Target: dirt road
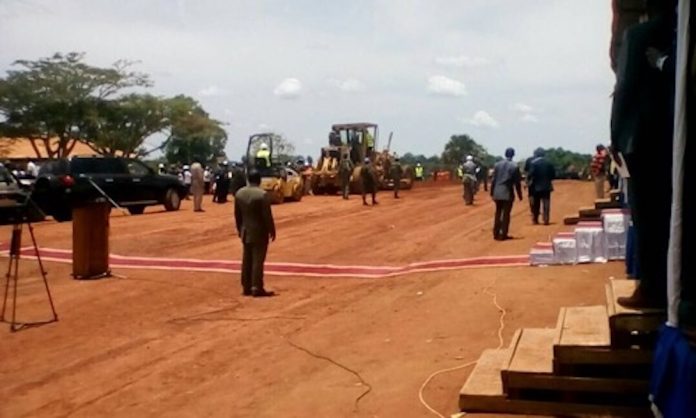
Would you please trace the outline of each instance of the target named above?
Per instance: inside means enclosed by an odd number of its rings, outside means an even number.
[[[420,274],[381,279],[285,277],[267,277],[267,287],[280,293],[276,298],[260,299],[241,298],[238,275],[141,270],[115,271],[117,278],[83,282],[71,280],[69,265],[48,263],[49,278],[60,319],[57,323],[12,334],[0,327],[0,417],[43,416],[93,416],[370,417],[432,417],[417,399],[422,381],[434,371],[475,360],[483,349],[498,346],[499,314],[485,288],[497,294],[499,304],[507,311],[503,334],[506,345],[517,327],[553,327],[560,306],[603,303],[603,281],[622,272],[621,264],[544,268],[488,268]],[[347,265],[398,266],[419,261],[527,253],[531,245],[562,229],[561,217],[592,201],[593,189],[590,183],[558,182],[553,198],[552,227],[531,225],[526,200],[514,206],[511,233],[516,239],[498,243],[491,238],[493,204],[482,192],[475,207],[465,207],[458,186],[430,187],[403,193],[399,201],[382,192],[378,207],[362,207],[357,196],[346,202],[337,197],[310,197],[297,204],[274,206],[279,240],[270,247],[269,261]],[[111,251],[120,255],[209,259],[239,259],[241,248],[235,236],[231,204],[219,206],[206,201],[204,214],[193,213],[188,201],[181,212],[167,213],[154,209],[141,216],[112,215]],[[457,394],[471,368],[436,377],[424,393],[430,404],[446,416],[456,411]],[[25,262],[18,311],[25,319],[45,317],[47,305],[31,261]],[[42,247],[70,249],[70,225],[47,222],[35,227]],[[7,228],[1,229],[0,238],[10,236]]]

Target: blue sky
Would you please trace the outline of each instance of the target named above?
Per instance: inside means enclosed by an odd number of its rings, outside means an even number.
[[[589,153],[598,142],[607,142],[613,77],[609,64],[611,9],[610,0],[463,0],[459,1],[361,0],[346,2],[311,1],[141,0],[0,0],[0,73],[8,69],[14,60],[44,57],[56,52],[83,51],[92,65],[108,65],[121,58],[140,61],[136,68],[152,75],[155,85],[150,92],[161,95],[188,94],[198,99],[213,116],[225,122],[229,134],[228,157],[236,160],[243,152],[248,136],[257,131],[275,130],[294,142],[299,153],[317,156],[332,123],[358,121],[378,122],[384,144],[390,131],[394,132],[393,150],[429,154],[440,153],[451,134],[467,133],[496,155],[513,145],[521,158],[536,148],[556,146]]]

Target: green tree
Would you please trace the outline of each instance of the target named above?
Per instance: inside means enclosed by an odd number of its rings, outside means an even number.
[[[545,150],[545,156],[548,161],[554,165],[557,174],[561,176],[567,173],[579,173],[587,169],[592,157],[590,154],[583,154],[563,149],[564,148],[549,148]]]
[[[90,130],[88,124],[94,117],[94,106],[100,101],[109,99],[126,88],[152,85],[147,75],[128,70],[132,62],[122,60],[117,62],[110,68],[101,68],[88,65],[84,62],[84,54],[73,52],[65,55],[58,53],[51,57],[34,60],[19,60],[12,63],[19,69],[7,71],[7,78],[0,79],[0,134],[11,137],[25,137],[30,140],[35,152],[39,155],[41,146],[49,158],[59,158],[68,155],[79,140],[87,141],[86,131]],[[52,143],[51,138],[57,138],[57,142]]]
[[[171,163],[179,163],[186,164],[198,159],[201,163],[209,163],[219,156],[224,156],[224,150],[227,140],[227,135],[220,122],[211,118],[197,101],[189,97],[181,95],[168,100],[166,104],[168,119],[170,124],[168,136],[159,148],[164,148],[167,161]]]
[[[491,165],[492,157],[483,146],[479,144],[467,134],[460,135],[452,135],[449,142],[446,145],[441,157],[442,163],[449,165],[456,165],[463,161],[467,155],[472,155],[473,157],[487,165]]]
[[[92,113],[90,113],[87,134],[90,140],[87,144],[100,154],[107,155],[114,155],[119,152],[125,155],[131,155],[144,154],[145,152],[141,147],[146,139],[152,135],[163,131],[171,125],[166,110],[166,102],[162,99],[148,94],[130,94],[114,100],[101,100],[95,105]]]

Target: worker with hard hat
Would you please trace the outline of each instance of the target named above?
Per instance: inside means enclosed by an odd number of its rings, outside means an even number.
[[[167,174],[167,171],[164,164],[162,163],[161,162],[158,166],[158,173],[159,175],[163,175]]]
[[[257,165],[259,160],[261,160],[265,162],[265,168],[270,168],[271,166],[271,159],[270,161],[271,154],[267,144],[263,143],[261,143],[256,155]]]
[[[424,177],[424,169],[420,162],[417,162],[415,169],[415,179],[418,181],[423,181]]]

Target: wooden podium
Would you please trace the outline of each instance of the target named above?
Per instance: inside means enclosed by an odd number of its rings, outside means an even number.
[[[109,259],[109,219],[111,205],[107,202],[91,202],[73,209],[73,275],[75,279],[96,279],[110,276]]]

